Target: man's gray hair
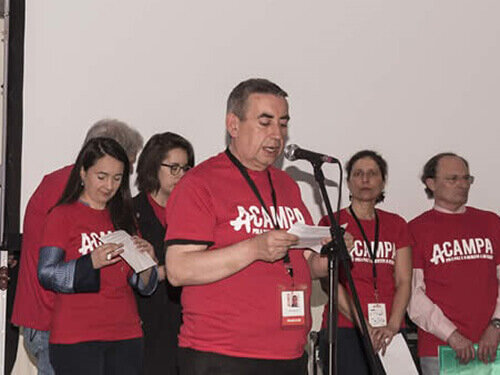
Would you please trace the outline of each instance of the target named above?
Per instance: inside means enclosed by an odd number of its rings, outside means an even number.
[[[138,152],[142,149],[144,142],[143,138],[139,132],[123,122],[116,119],[102,119],[94,124],[88,131],[84,143],[85,145],[91,138],[104,137],[113,139],[121,145],[129,157],[135,158]]]
[[[258,78],[253,78],[239,83],[231,92],[228,98],[227,105],[227,113],[232,113],[238,117],[241,121],[245,119],[247,102],[250,95],[253,94],[269,94],[284,98],[288,97],[288,94],[276,84],[266,79]]]

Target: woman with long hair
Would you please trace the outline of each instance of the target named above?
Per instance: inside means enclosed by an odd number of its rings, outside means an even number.
[[[137,296],[140,317],[143,323],[144,337],[144,374],[152,374],[161,373],[167,375],[178,374],[177,353],[178,342],[177,338],[181,322],[181,311],[180,300],[181,288],[171,286],[165,276],[165,252],[164,241],[167,224],[165,220],[165,206],[172,190],[187,170],[194,166],[194,155],[193,148],[187,140],[178,134],[168,132],[154,135],[149,139],[140,156],[138,162],[136,183],[140,193],[133,199],[139,228],[144,237],[154,246],[156,256],[159,260],[159,287],[151,296]]]
[[[116,230],[123,230],[134,236],[133,240],[137,248],[154,256],[153,248],[148,242],[138,237],[132,206],[129,184],[129,161],[126,153],[117,142],[109,138],[94,138],[87,142],[80,151],[62,196],[47,217],[44,228],[38,266],[38,276],[42,286],[56,293],[49,340],[50,359],[56,374],[140,374],[142,362],[142,332],[132,287],[146,294],[153,293],[157,282],[157,271],[155,266],[137,275],[119,255],[123,252],[122,244],[102,244],[100,237]]]
[[[384,200],[384,189],[387,177],[387,162],[377,153],[370,150],[362,150],[352,156],[346,165],[347,179],[351,202],[350,206],[340,211],[339,223],[354,237],[354,246],[349,250],[352,264],[352,277],[356,288],[374,349],[383,353],[395,334],[400,330],[410,297],[412,268],[411,261],[411,241],[406,221],[398,215],[376,208],[377,204]],[[350,291],[345,280],[340,280],[338,294],[339,304],[337,354],[338,374],[369,374],[368,360],[358,331],[355,327],[359,326],[359,318],[355,311]],[[321,357],[324,369],[328,366],[327,350],[326,323],[329,311],[326,305],[323,320],[323,329],[320,335]],[[329,220],[326,215],[318,224],[330,226]]]

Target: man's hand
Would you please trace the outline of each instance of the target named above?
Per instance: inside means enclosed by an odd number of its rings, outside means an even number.
[[[475,355],[473,344],[470,340],[466,338],[457,331],[459,330],[455,330],[448,339],[448,343],[456,353],[457,357],[462,364],[466,364],[473,359],[474,359]]]
[[[4,266],[2,267],[0,267],[0,290],[6,290],[8,286],[9,277],[8,274],[8,268]]]
[[[16,267],[18,263],[18,262],[14,255],[8,255],[8,267],[11,269]]]
[[[273,262],[284,257],[290,247],[298,243],[298,237],[288,233],[284,230],[272,230],[255,237],[250,240],[254,242],[256,253],[256,259],[268,262]]]
[[[346,231],[344,235],[344,239],[346,246],[347,250],[350,251],[354,246],[354,238],[351,233],[350,233]]]
[[[490,324],[484,331],[478,343],[478,350],[477,352],[479,360],[485,363],[491,362],[495,361],[497,348],[500,340],[500,329],[496,328]]]

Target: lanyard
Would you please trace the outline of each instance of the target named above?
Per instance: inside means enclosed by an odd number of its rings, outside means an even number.
[[[379,239],[379,220],[378,215],[376,210],[374,210],[375,214],[375,234],[373,250],[370,242],[369,242],[363,227],[361,223],[353,210],[352,205],[349,206],[349,210],[355,221],[362,235],[371,258],[373,263],[372,268],[374,283],[374,288],[377,295],[377,277],[376,262],[375,264],[376,258],[376,254],[378,249]]]
[[[228,147],[225,151],[226,154],[230,160],[238,169],[244,178],[263,208],[270,218],[273,225],[274,229],[280,229],[279,224],[275,221],[275,217],[270,214],[258,189],[254,182],[248,173],[247,169],[230,151]],[[273,185],[271,175],[268,168],[267,174],[271,190],[271,196],[273,204],[275,214],[277,214],[277,201],[276,192]],[[291,264],[290,259],[288,252],[287,252],[283,260],[288,273],[292,278],[293,283],[293,268]]]

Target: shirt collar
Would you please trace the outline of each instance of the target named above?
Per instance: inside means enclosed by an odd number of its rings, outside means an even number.
[[[434,203],[434,209],[439,212],[449,214],[462,214],[466,212],[466,208],[465,204],[460,207],[455,211],[452,211],[448,209],[442,207]]]

